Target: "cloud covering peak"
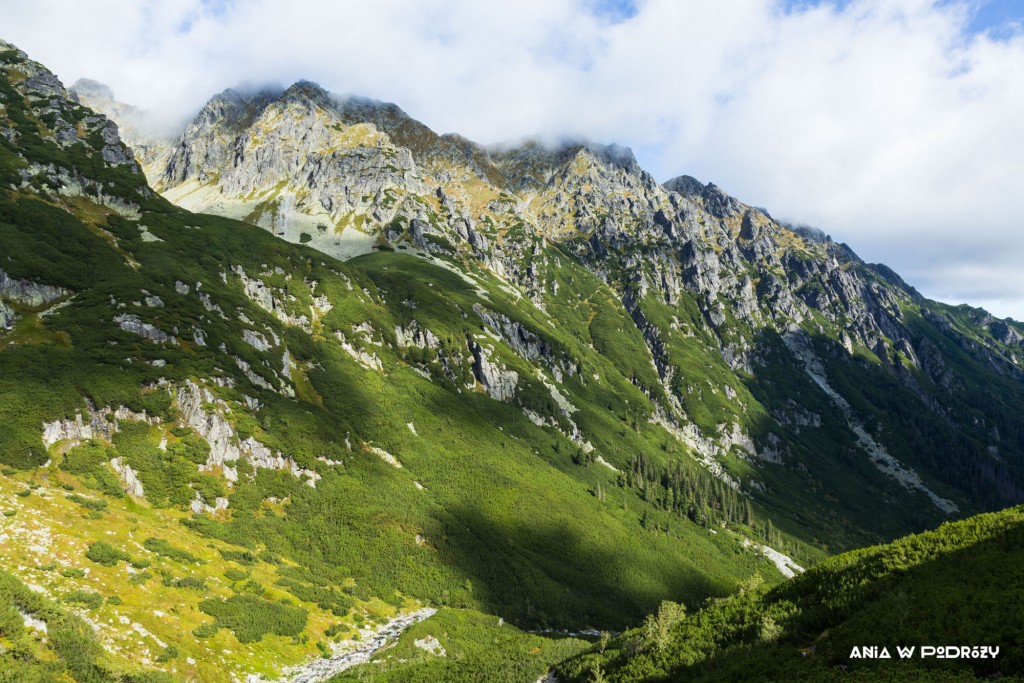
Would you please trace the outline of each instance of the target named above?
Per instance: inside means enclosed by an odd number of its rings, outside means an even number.
[[[1024,191],[1024,126],[1024,37],[1015,3],[977,0],[905,0],[678,2],[671,0],[527,0],[481,3],[470,0],[382,0],[376,3],[251,0],[43,2],[0,2],[0,22],[5,37],[53,69],[67,83],[86,75],[109,84],[119,99],[178,123],[196,112],[210,96],[238,83],[290,83],[309,78],[333,93],[353,93],[396,103],[438,132],[453,131],[484,144],[536,135],[552,139],[567,134],[632,147],[640,163],[661,180],[685,173],[716,184],[746,203],[765,206],[776,216],[820,227],[870,260],[886,262],[929,297],[984,306],[998,314],[1024,318]]]

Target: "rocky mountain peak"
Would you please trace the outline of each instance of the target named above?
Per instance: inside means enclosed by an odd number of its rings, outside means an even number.
[[[280,96],[279,101],[286,103],[297,102],[317,106],[328,107],[331,103],[331,98],[329,93],[318,84],[312,81],[301,79],[286,89]]]
[[[83,98],[91,100],[115,100],[113,91],[108,85],[92,79],[86,78],[79,78],[69,89],[69,93],[74,101],[82,101]]]
[[[0,38],[0,51],[15,53],[15,57],[20,60],[28,60],[27,54],[22,51],[14,45]]]
[[[235,136],[252,124],[269,105],[280,97],[281,90],[267,88],[251,91],[239,88],[229,88],[212,97],[199,112],[182,134],[169,154],[165,166],[155,174],[155,185],[162,189],[175,186],[190,180],[205,182],[230,159],[229,150]]]
[[[40,63],[28,58],[27,54],[9,43],[3,43],[0,47],[0,65],[7,71],[12,69],[19,72],[23,90],[36,101],[51,100],[51,106],[60,106],[63,100],[67,99],[68,94],[60,80],[48,69]]]
[[[136,107],[117,100],[112,89],[104,83],[89,78],[81,78],[68,89],[69,99],[100,113],[117,124],[121,138],[133,151],[136,158],[145,170],[163,162],[166,157],[170,141],[165,135],[154,133],[151,129],[147,115]]]
[[[229,88],[212,97],[200,111],[190,126],[212,127],[217,126],[228,129],[236,129],[249,124],[268,105],[280,97],[281,93],[280,89],[268,88],[252,91],[247,91],[243,89]]]
[[[704,183],[693,177],[688,175],[680,175],[663,183],[663,187],[670,191],[675,192],[686,197],[701,196],[705,187]]]
[[[643,174],[642,170],[629,148],[613,144],[604,145],[584,139],[566,139],[552,144],[533,137],[517,143],[495,145],[489,148],[490,155],[496,165],[504,174],[508,188],[514,191],[537,190],[547,184],[555,174],[567,168],[583,169],[593,162],[608,169],[623,171],[630,174]]]
[[[664,188],[697,202],[707,211],[718,218],[724,218],[741,214],[748,208],[710,182],[705,184],[688,175],[682,175],[662,183]]]
[[[613,143],[608,145],[604,145],[588,141],[580,144],[581,150],[606,165],[618,168],[628,173],[642,173],[643,171],[630,148]]]
[[[432,166],[436,168],[444,168],[466,155],[460,149],[460,145],[439,135],[426,125],[412,117],[396,104],[359,96],[347,95],[333,97],[333,107],[342,122],[348,125],[363,123],[372,124],[377,130],[387,134],[394,143],[409,150],[420,166]],[[479,168],[476,173],[481,176],[485,170]]]
[[[0,73],[6,81],[0,109],[0,139],[7,144],[34,144],[40,154],[31,162],[22,157],[12,166],[22,187],[30,188],[43,194],[58,194],[65,197],[89,195],[89,200],[120,212],[130,213],[136,210],[130,205],[151,195],[138,174],[139,168],[130,149],[124,143],[115,122],[82,106],[72,99],[56,75],[9,44],[5,43],[0,48]],[[83,156],[91,158],[93,165],[84,169],[68,161]],[[26,121],[33,122],[30,128],[21,124]]]
[[[411,117],[396,104],[370,98],[354,95],[334,96],[335,107],[339,114],[348,122],[371,122],[380,125],[381,129],[392,128],[402,123],[414,121]]]

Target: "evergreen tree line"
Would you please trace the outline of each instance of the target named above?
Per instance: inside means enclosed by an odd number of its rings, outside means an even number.
[[[680,461],[666,466],[654,463],[645,454],[638,454],[632,458],[627,469],[619,474],[617,483],[621,487],[637,490],[642,499],[660,509],[672,512],[706,528],[724,523],[742,524],[759,530],[750,501],[734,489],[701,470],[685,467]],[[772,542],[777,534],[769,524],[764,529],[772,539],[765,538],[765,542]]]

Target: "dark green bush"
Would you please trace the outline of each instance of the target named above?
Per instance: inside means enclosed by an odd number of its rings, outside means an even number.
[[[67,499],[89,510],[96,511],[103,511],[107,509],[108,505],[105,500],[94,500],[86,498],[77,494],[67,494]]]
[[[207,586],[204,580],[200,578],[191,576],[187,576],[176,579],[173,583],[174,587],[202,591],[207,591]]]
[[[114,566],[120,562],[130,562],[132,559],[130,555],[113,547],[112,545],[104,541],[98,541],[91,544],[85,554],[86,557],[92,561],[105,566]]]
[[[156,657],[156,661],[162,663],[170,661],[177,658],[179,655],[178,649],[173,645],[169,645]]]
[[[226,600],[207,599],[201,602],[199,606],[201,611],[215,617],[215,628],[230,628],[241,643],[259,642],[268,634],[288,636],[297,636],[304,630],[308,616],[306,609],[265,601],[250,595],[236,595]]]
[[[64,602],[86,605],[90,609],[97,609],[104,603],[104,599],[99,593],[90,591],[80,590],[76,590],[69,593],[62,598]]]
[[[236,568],[229,568],[224,572],[224,576],[233,582],[238,582],[246,579],[251,575],[247,572]]]
[[[203,560],[182,549],[175,547],[165,540],[160,538],[150,537],[143,544],[144,548],[161,556],[181,563],[194,564],[204,564]]]

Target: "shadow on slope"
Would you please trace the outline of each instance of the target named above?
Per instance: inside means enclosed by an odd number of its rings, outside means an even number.
[[[440,550],[445,561],[453,563],[469,577],[474,596],[487,611],[528,627],[564,629],[617,628],[633,623],[667,597],[695,603],[710,595],[723,595],[736,585],[722,576],[703,574],[681,557],[678,566],[661,560],[652,544],[632,546],[627,553],[617,543],[625,543],[624,531],[611,524],[605,533],[586,533],[579,520],[568,519],[564,510],[539,508],[519,518],[501,519],[484,509],[463,507],[448,511],[453,522]],[[636,533],[648,533],[638,527]]]

